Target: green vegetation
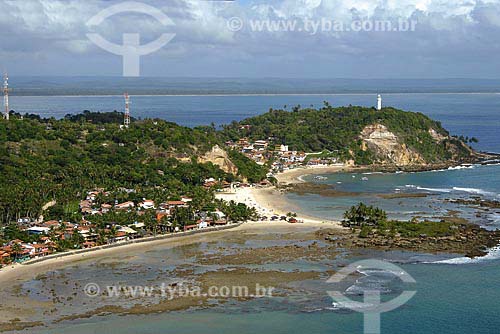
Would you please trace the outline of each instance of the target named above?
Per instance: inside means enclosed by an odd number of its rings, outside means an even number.
[[[357,164],[370,164],[376,160],[372,151],[364,149],[359,134],[365,126],[376,123],[384,124],[408,146],[418,152],[429,162],[439,162],[469,157],[471,152],[459,138],[450,138],[440,124],[419,113],[406,112],[386,107],[382,111],[354,106],[335,108],[325,103],[325,107],[318,110],[295,107],[293,111],[271,110],[266,114],[228,125],[218,132],[213,125],[191,128],[158,119],[136,120],[126,130],[120,127],[123,114],[118,112],[104,113],[85,112],[78,115],[67,115],[62,119],[43,119],[36,115],[12,113],[10,121],[0,120],[0,224],[5,225],[21,217],[37,218],[43,213],[44,218],[78,220],[77,204],[88,190],[103,188],[112,193],[113,198],[108,200],[137,201],[144,197],[157,201],[180,198],[184,194],[201,203],[210,203],[200,189],[207,178],[230,182],[237,179],[258,182],[265,178],[269,166],[260,166],[239,151],[229,150],[230,160],[238,167],[238,176],[228,174],[212,163],[199,163],[197,159],[216,145],[224,147],[223,142],[247,137],[251,140],[270,139],[270,148],[279,143],[289,145],[291,149],[312,152],[323,152],[311,157],[338,157],[342,160],[354,159]],[[41,207],[55,199],[56,204],[43,212]],[[445,139],[437,143],[429,130]],[[123,191],[131,188],[133,192]]]
[[[87,191],[97,188],[104,188],[116,195],[119,200],[136,200],[134,193],[155,200],[175,199],[182,195],[194,197],[200,194],[205,179],[212,177],[218,180],[234,181],[235,176],[224,172],[217,166],[210,163],[198,163],[196,159],[217,144],[221,145],[217,132],[212,127],[186,128],[167,121],[153,119],[133,122],[129,129],[120,129],[119,124],[110,122],[116,119],[116,113],[84,113],[83,116],[72,116],[60,120],[13,116],[9,122],[0,120],[0,172],[2,176],[0,183],[0,224],[6,224],[21,217],[38,218],[44,205],[53,200],[57,201],[56,205],[43,213],[45,218],[61,219],[66,218],[77,219],[75,201],[81,200]],[[237,162],[244,175],[248,169],[252,179],[257,181],[259,168],[252,160],[243,160]],[[122,192],[122,188],[134,189],[133,193]]]
[[[228,220],[234,222],[242,221],[253,220],[257,218],[257,213],[255,207],[248,207],[242,203],[238,203],[231,201],[227,203],[220,203],[221,207],[220,206],[221,211],[225,214]]]
[[[235,164],[238,169],[238,174],[246,179],[250,182],[255,183],[260,181],[266,177],[267,172],[269,168],[264,167],[257,164],[243,154],[235,150],[229,150],[229,156],[230,160]]]
[[[420,222],[416,220],[408,221],[404,221],[388,220],[386,212],[378,208],[360,203],[356,206],[352,207],[344,213],[344,219],[342,223],[344,227],[349,227],[356,231],[359,231],[359,238],[366,238],[371,234],[392,238],[397,235],[408,238],[417,238],[422,236],[431,237],[442,237],[455,235],[458,231],[458,227],[452,223],[443,221],[438,222],[430,221],[426,221]]]
[[[236,122],[224,127],[223,133],[227,139],[234,140],[243,137],[247,137],[251,140],[274,137],[274,144],[284,144],[289,145],[290,149],[308,152],[320,152],[327,151],[335,154],[343,160],[354,159],[357,164],[370,164],[375,161],[374,153],[363,148],[359,135],[366,126],[378,123],[384,125],[399,138],[408,147],[419,153],[429,163],[445,162],[451,159],[461,159],[468,158],[471,154],[467,147],[457,138],[450,138],[448,133],[439,122],[434,121],[421,113],[406,112],[392,108],[384,108],[380,111],[370,108],[352,106],[335,108],[326,103],[324,107],[318,110],[314,109],[303,109],[296,107],[291,111],[271,109],[268,113]],[[436,142],[431,133],[431,128],[439,136],[443,137],[442,141]]]
[[[376,226],[382,222],[387,220],[387,214],[382,210],[378,208],[371,206],[367,206],[360,202],[357,206],[352,206],[349,210],[344,213],[344,217],[343,226],[348,227]]]
[[[116,111],[104,113],[98,112],[93,112],[86,110],[79,114],[67,114],[64,118],[67,120],[74,122],[90,122],[96,124],[103,124],[110,123],[119,124],[123,122],[123,113]],[[137,120],[131,116],[131,123]]]

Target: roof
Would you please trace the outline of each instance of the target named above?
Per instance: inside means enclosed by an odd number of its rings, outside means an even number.
[[[134,234],[138,233],[133,229],[125,226],[120,228],[119,232],[123,232],[129,234]]]
[[[42,225],[47,227],[54,226],[58,226],[59,224],[59,222],[55,220],[50,220],[52,221],[47,221],[42,224]]]
[[[167,204],[170,205],[184,205],[187,204],[183,201],[167,201]]]
[[[36,232],[45,233],[51,230],[49,229],[51,228],[40,226],[33,226],[26,230],[29,231]]]
[[[129,201],[115,205],[115,207],[121,208],[122,207],[132,207],[134,206],[134,202]]]

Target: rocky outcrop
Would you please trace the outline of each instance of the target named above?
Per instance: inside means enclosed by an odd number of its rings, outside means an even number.
[[[198,158],[198,162],[203,163],[210,162],[220,167],[220,169],[227,173],[231,173],[232,174],[237,175],[238,169],[234,163],[230,160],[228,155],[226,151],[222,149],[216,144],[210,151],[206,152],[203,156]]]
[[[387,164],[392,164],[398,166],[405,166],[425,163],[423,157],[417,152],[410,148],[404,143],[393,133],[388,130],[387,127],[381,124],[373,124],[365,127],[361,132],[360,137],[362,140],[362,149],[365,151],[369,150],[374,156],[378,163]]]

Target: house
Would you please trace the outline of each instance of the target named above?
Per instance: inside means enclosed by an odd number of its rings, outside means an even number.
[[[49,227],[33,226],[35,227],[31,227],[26,230],[28,234],[32,235],[36,235],[49,234],[47,233],[51,230],[50,229]]]
[[[84,207],[82,208],[81,209],[81,213],[84,214],[93,214],[94,212],[94,210],[92,208],[88,207]]]
[[[268,146],[268,142],[264,140],[258,140],[254,142],[253,147],[257,150],[265,150]]]
[[[241,140],[240,138],[236,144],[237,145],[240,147],[243,147],[248,145],[249,144],[248,139],[249,138],[241,138]]]
[[[19,218],[17,221],[18,224],[27,224],[31,222],[31,219],[28,217],[22,217],[24,218]]]
[[[141,222],[136,222],[130,225],[131,226],[135,229],[140,229],[145,227],[145,224]]]
[[[48,245],[44,244],[40,244],[36,243],[37,244],[32,244],[33,249],[33,253],[30,253],[30,257],[36,257],[45,256],[51,254],[51,250],[49,249]]]
[[[120,231],[118,231],[115,235],[113,239],[114,242],[120,242],[125,241],[129,239],[126,232]]]
[[[167,201],[167,207],[170,209],[177,207],[186,207],[187,205],[188,204],[183,201]]]
[[[97,245],[96,242],[88,241],[87,241],[82,244],[83,248],[85,248],[86,249],[95,247]]]
[[[126,235],[130,238],[135,238],[137,235],[137,231],[129,227],[123,226],[124,227],[119,227],[121,228],[117,231],[120,233],[121,232],[126,233]]]
[[[228,224],[226,223],[228,222],[224,219],[222,220],[215,220],[213,223],[213,225],[219,226],[224,225]]]
[[[88,192],[87,195],[86,199],[87,201],[91,201],[91,202],[95,201],[95,200],[99,194],[99,192],[97,191],[90,191],[92,192]]]
[[[105,203],[104,202],[101,206],[101,211],[102,213],[106,213],[110,211],[112,207],[112,205]]]
[[[123,203],[117,204],[115,205],[115,209],[119,210],[123,210],[128,209],[136,207],[135,206],[134,202],[130,201],[128,201]]]
[[[157,212],[156,217],[157,221],[161,221],[164,217],[169,217],[170,215],[169,209],[168,212],[164,211]]]
[[[80,209],[85,208],[90,208],[92,205],[92,201],[88,200],[82,200],[81,202],[80,200],[79,207]]]
[[[217,220],[221,220],[226,218],[226,215],[222,212],[218,210],[215,211],[210,213],[210,215],[214,217],[216,221]]]
[[[2,264],[9,263],[11,259],[11,256],[10,247],[0,247],[0,265]]]
[[[142,202],[137,205],[140,207],[146,210],[151,209],[155,209],[155,202],[152,200],[143,200]]]
[[[52,228],[54,229],[60,226],[60,225],[59,221],[53,220],[49,221],[47,221],[41,224],[42,227]]]
[[[184,231],[186,231],[193,230],[198,228],[198,224],[194,224],[196,225],[185,225],[184,227]]]
[[[218,182],[214,181],[205,181],[204,185],[202,186],[207,189],[214,187],[218,185]]]

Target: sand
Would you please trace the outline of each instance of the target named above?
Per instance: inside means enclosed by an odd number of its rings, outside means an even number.
[[[305,167],[301,167],[285,171],[276,175],[275,176],[279,183],[284,184],[288,184],[304,182],[302,177],[308,175],[316,175],[332,173],[339,172],[348,172],[353,170],[353,167],[347,165],[341,164],[336,165],[320,166]]]
[[[7,284],[11,285],[18,281],[20,282],[35,278],[37,275],[68,266],[81,261],[87,261],[103,257],[110,257],[126,253],[130,254],[135,252],[139,253],[143,253],[154,248],[163,247],[174,247],[191,244],[209,239],[215,239],[222,236],[229,231],[247,231],[260,232],[264,233],[269,230],[269,224],[276,228],[288,231],[301,230],[305,228],[334,228],[339,226],[334,222],[324,222],[316,220],[314,221],[308,221],[307,224],[291,224],[283,221],[269,222],[247,222],[232,229],[209,232],[199,234],[175,237],[167,239],[157,240],[143,243],[129,244],[107,249],[97,249],[94,251],[50,259],[40,262],[25,265],[21,264],[11,265],[0,269],[0,285]]]
[[[256,208],[259,215],[268,217],[269,218],[274,215],[284,216],[291,212],[297,214],[297,219],[307,224],[319,224],[323,223],[333,225],[340,228],[340,223],[332,220],[309,216],[303,213],[299,212],[300,208],[286,200],[285,196],[276,187],[244,187],[242,188],[238,188],[233,192],[227,192],[219,193],[215,196],[219,199],[222,199],[226,201],[234,201],[238,203],[242,203]],[[270,221],[269,223],[278,223],[275,221]]]
[[[19,329],[42,324],[29,322],[33,319],[40,320],[42,315],[47,322],[84,318],[103,313],[130,314],[144,314],[187,309],[191,307],[208,307],[207,300],[186,298],[156,303],[139,303],[131,308],[122,308],[127,302],[122,305],[107,304],[102,301],[96,302],[95,308],[87,307],[76,312],[65,313],[65,306],[74,307],[69,299],[53,299],[46,301],[38,301],[18,292],[21,283],[35,279],[42,280],[40,274],[82,264],[89,261],[104,261],[108,263],[125,263],[130,256],[142,254],[151,250],[179,247],[183,250],[183,256],[198,258],[197,265],[202,266],[211,262],[215,265],[231,265],[232,269],[221,267],[214,273],[200,275],[191,273],[190,264],[184,280],[202,282],[202,288],[217,281],[226,285],[228,281],[252,285],[272,282],[278,287],[289,282],[317,277],[318,272],[279,272],[275,270],[263,268],[254,269],[244,268],[248,263],[258,265],[269,262],[279,262],[299,258],[309,259],[326,258],[334,259],[338,254],[337,249],[331,245],[314,242],[318,239],[315,232],[337,226],[333,223],[311,222],[300,224],[292,224],[282,221],[276,222],[248,222],[231,229],[184,236],[140,244],[132,244],[110,249],[98,250],[88,253],[47,260],[43,262],[26,265],[17,265],[14,269],[6,268],[0,272],[0,297],[2,304],[0,311],[0,331],[11,329]],[[253,247],[236,249],[228,253],[226,248],[218,248],[218,242],[224,242],[228,240],[243,245],[249,240],[262,240],[270,245],[265,248]],[[184,246],[200,243],[211,243],[213,252],[208,252],[208,259],[204,249],[194,248],[197,252],[190,254]],[[176,268],[182,270],[175,277],[183,278],[182,271],[186,269],[181,265]],[[56,281],[64,285],[64,279],[55,277]],[[242,266],[238,272],[233,270],[235,266]],[[82,285],[75,288],[80,294]],[[166,274],[160,271],[158,277]],[[305,243],[299,247],[297,243]]]
[[[297,213],[297,219],[303,223],[292,224],[287,222],[281,221],[248,222],[231,230],[240,229],[267,232],[271,223],[273,227],[291,229],[301,229],[309,227],[331,228],[342,229],[341,224],[337,221],[323,219],[309,216],[299,212],[299,208],[288,202],[283,194],[276,187],[243,187],[227,193],[218,193],[215,197],[229,201],[233,201],[255,207],[260,215],[270,217],[275,214],[281,216],[291,212]],[[101,257],[134,252],[144,252],[152,248],[164,245],[170,247],[193,243],[209,237],[226,233],[226,231],[214,231],[196,235],[181,236],[173,238],[133,244],[129,244],[107,249],[97,249],[86,253],[48,259],[41,262],[29,264],[15,264],[0,269],[0,284],[12,284],[16,281],[24,281],[43,273],[63,267],[79,261],[95,259]],[[280,183],[289,183],[302,182],[298,177],[309,174],[319,174],[343,171],[347,167],[338,165],[339,166],[323,166],[304,168],[299,168],[282,173],[276,176]]]
[[[12,283],[16,280],[23,281],[27,279],[36,277],[39,274],[69,265],[76,262],[107,256],[119,255],[125,253],[144,252],[152,248],[164,246],[173,247],[197,242],[206,238],[210,235],[216,235],[224,233],[226,230],[215,231],[192,235],[186,235],[165,239],[161,239],[147,242],[128,244],[106,249],[98,249],[84,253],[64,256],[48,259],[44,261],[30,264],[14,264],[0,269],[0,285],[7,282]],[[238,226],[233,229],[238,229]]]

